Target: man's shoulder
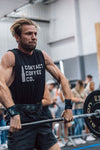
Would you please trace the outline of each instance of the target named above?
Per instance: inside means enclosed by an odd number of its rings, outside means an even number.
[[[18,52],[18,49],[16,48],[12,49],[9,49],[8,52],[12,52],[13,53]]]
[[[1,63],[3,66],[10,67],[14,66],[15,62],[15,58],[13,53],[11,51],[7,51],[3,56],[1,60]]]
[[[42,50],[38,49],[36,49],[34,50],[35,54],[42,56],[44,59],[44,54]]]

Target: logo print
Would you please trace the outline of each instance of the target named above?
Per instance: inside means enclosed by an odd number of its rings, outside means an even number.
[[[35,65],[29,65],[21,66],[21,70],[22,82],[34,82],[35,81],[34,77],[36,76],[40,76],[42,74],[42,70],[43,66],[42,64],[39,64]]]

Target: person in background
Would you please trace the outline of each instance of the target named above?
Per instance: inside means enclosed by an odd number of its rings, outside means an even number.
[[[50,93],[51,98],[53,102],[53,104],[49,106],[49,108],[52,114],[53,118],[60,118],[62,113],[63,113],[64,107],[65,107],[64,102],[64,98],[61,88],[61,86],[57,84],[54,80],[51,80],[47,81],[48,88]],[[72,127],[71,126],[71,122],[66,123],[62,122],[64,123],[53,123],[53,129],[56,139],[57,137],[60,145],[61,143],[60,144],[61,138],[61,136],[63,136],[66,143],[68,144],[66,145],[73,145],[68,142],[69,143],[67,143],[68,135],[68,128]]]
[[[55,118],[55,116],[57,109],[56,100],[57,102],[57,89],[55,85],[56,85],[56,82],[53,80],[48,80],[47,82],[47,86],[50,93],[50,96],[53,102],[49,107],[50,110],[53,118]]]
[[[5,126],[6,126],[5,115],[5,110],[4,106],[0,103],[0,127]],[[3,132],[2,130],[0,134],[1,140],[1,146],[0,147],[3,148],[7,148],[7,142],[6,144],[7,140],[7,131],[5,129]]]
[[[76,84],[75,88],[72,89],[72,94],[73,94],[72,98],[73,100],[71,101],[75,101],[73,104],[73,114],[75,115],[79,115],[83,113],[83,104],[86,98],[86,94],[84,88],[83,81],[82,80],[78,80]],[[73,120],[75,121],[75,129],[74,134],[77,135],[82,135],[82,131],[84,126],[84,123],[83,118],[81,118]],[[77,144],[84,144],[87,142],[81,138],[77,138],[73,141]]]
[[[85,87],[85,91],[87,95],[87,96],[92,92],[95,90],[95,85],[94,81],[90,81],[87,85],[86,89]],[[87,136],[86,141],[93,141],[97,139],[95,138],[94,138],[91,134]],[[90,133],[90,132],[86,125],[85,126],[85,130],[87,134]]]
[[[60,118],[62,113],[63,113],[64,107],[64,98],[61,87],[59,86],[58,85],[57,95],[57,99],[56,103],[58,108],[56,114],[56,118]],[[64,136],[63,134],[64,138],[64,139],[67,144],[67,145],[71,146],[72,145],[68,140],[68,131],[72,125],[71,122],[67,122],[69,123],[59,124],[62,126],[60,127],[62,131],[65,131],[61,133],[64,133]],[[58,136],[59,134],[59,129],[58,131]]]
[[[61,90],[60,86],[57,86],[56,96],[57,98],[56,102],[57,110],[55,116],[56,118],[60,118],[62,113],[64,109],[64,98],[62,93]],[[61,132],[65,129],[63,128],[64,126],[63,127],[64,122],[63,124],[61,123],[59,124],[60,123],[56,123],[55,125],[57,137],[61,138],[59,137],[61,137],[63,132]],[[58,124],[58,128],[57,127]],[[61,140],[60,138],[59,140]],[[63,134],[63,136],[64,136],[64,135]]]
[[[87,88],[87,84],[91,81],[93,80],[93,76],[89,74],[86,76],[86,78],[84,82],[84,87]]]
[[[56,94],[57,100],[56,99],[56,104],[58,108],[56,114],[56,118],[62,117],[61,116],[61,115],[64,109],[64,97],[61,90],[60,86],[58,86]]]
[[[86,94],[88,95],[95,90],[95,82],[94,81],[90,81],[87,85],[87,87],[85,89]]]

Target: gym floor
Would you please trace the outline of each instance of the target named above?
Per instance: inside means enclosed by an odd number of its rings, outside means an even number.
[[[100,150],[100,138],[98,138],[94,141],[88,142],[85,144],[78,145],[76,146],[78,147],[68,146],[67,145],[60,149],[63,150]]]

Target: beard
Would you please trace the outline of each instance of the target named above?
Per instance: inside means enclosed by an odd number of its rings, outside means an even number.
[[[26,44],[21,41],[20,40],[20,45],[25,51],[29,52],[33,51],[36,47],[36,45],[30,45]]]

